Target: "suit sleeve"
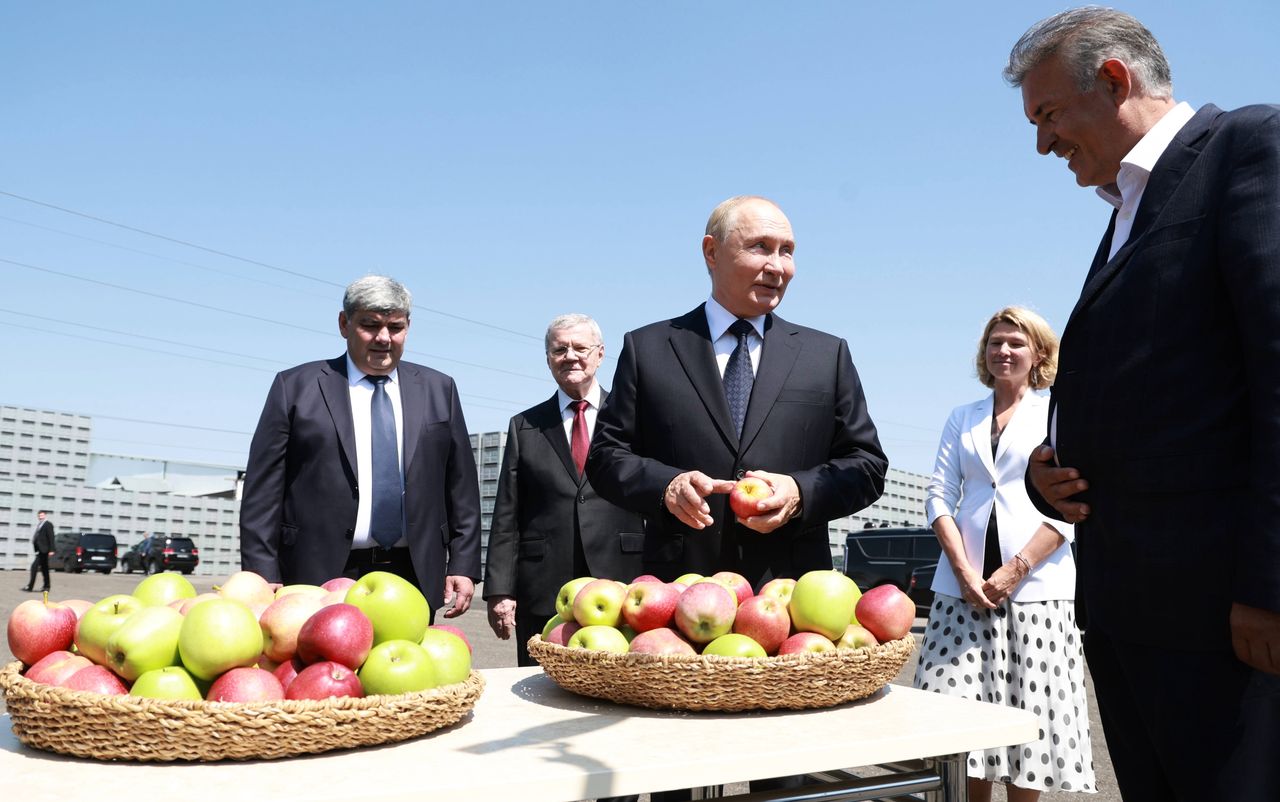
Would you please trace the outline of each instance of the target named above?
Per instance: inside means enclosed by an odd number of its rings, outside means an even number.
[[[961,462],[961,423],[964,408],[956,408],[949,416],[941,436],[935,460],[934,470],[926,491],[925,510],[930,527],[938,517],[954,516],[961,494],[962,483]]]
[[[291,430],[286,392],[282,378],[278,373],[269,392],[250,446],[240,510],[241,569],[258,573],[271,582],[282,581],[278,554],[284,495],[286,460]]]
[[[519,458],[518,416],[511,419],[497,489],[497,495],[490,528],[484,582],[484,598],[499,596],[514,596],[516,591],[518,546],[519,496],[518,466]]]
[[[827,461],[812,468],[799,471],[792,474],[801,492],[803,507],[801,519],[806,526],[822,524],[854,513],[872,504],[882,495],[888,461],[880,445],[877,432],[868,412],[863,390],[845,341],[841,339],[837,358],[835,384],[835,407],[836,425]]]
[[[446,500],[448,508],[448,523],[450,534],[446,575],[467,576],[477,583],[480,579],[480,500],[477,473],[470,440],[459,398],[456,385],[451,383],[450,391],[451,407],[451,447],[446,472]]]

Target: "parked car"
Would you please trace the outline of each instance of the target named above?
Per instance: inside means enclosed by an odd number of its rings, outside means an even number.
[[[84,570],[95,570],[109,575],[115,567],[117,560],[117,541],[113,534],[106,533],[61,532],[55,536],[55,552],[49,566],[57,570],[78,573]]]
[[[882,584],[892,584],[904,591],[910,590],[912,570],[937,563],[941,554],[941,548],[933,531],[927,527],[867,529],[847,534],[844,550],[844,571],[863,591]]]
[[[198,549],[190,538],[160,535],[151,535],[127,550],[120,558],[120,569],[125,572],[141,571],[148,574],[153,574],[170,570],[178,570],[185,574],[191,574],[199,563]]]
[[[918,616],[927,617],[932,606],[934,596],[931,586],[934,579],[937,567],[937,563],[914,569],[911,573],[907,592],[909,597],[915,602]]]

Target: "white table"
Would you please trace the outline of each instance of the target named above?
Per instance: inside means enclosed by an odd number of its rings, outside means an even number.
[[[809,773],[930,758],[930,767],[949,777],[946,787],[929,798],[960,799],[964,797],[964,752],[1031,741],[1038,735],[1034,716],[1022,711],[892,685],[868,699],[827,710],[723,714],[660,712],[599,702],[563,691],[536,667],[485,670],[486,688],[471,716],[453,727],[413,741],[353,751],[270,761],[205,764],[107,763],[61,756],[24,747],[13,735],[6,717],[0,723],[0,800],[96,802],[109,798],[180,799],[184,802],[227,802],[232,799],[328,801],[453,799],[474,802],[560,802],[665,789],[706,787],[767,777]]]

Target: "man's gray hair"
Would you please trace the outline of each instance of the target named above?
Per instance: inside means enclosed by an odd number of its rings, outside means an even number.
[[[1014,87],[1021,86],[1027,73],[1054,55],[1060,55],[1063,63],[1073,76],[1080,92],[1092,89],[1103,61],[1114,58],[1124,62],[1134,77],[1137,95],[1155,98],[1172,98],[1171,70],[1162,49],[1153,34],[1132,16],[1110,8],[1089,6],[1065,11],[1037,22],[1014,45],[1002,75]]]
[[[343,301],[343,311],[349,318],[361,311],[375,312],[380,314],[403,313],[408,319],[412,305],[412,297],[410,291],[404,286],[390,277],[375,275],[367,275],[351,283],[345,290]]]
[[[740,195],[729,198],[717,205],[708,218],[705,230],[705,235],[713,237],[717,242],[723,243],[728,234],[732,231],[736,222],[738,208],[745,202],[756,200],[768,203],[778,208],[778,204],[767,198],[756,195]]]
[[[544,338],[544,350],[549,352],[554,332],[583,325],[589,326],[597,342],[591,344],[603,344],[602,332],[597,322],[588,315],[577,313],[561,314],[554,318],[548,326]]]

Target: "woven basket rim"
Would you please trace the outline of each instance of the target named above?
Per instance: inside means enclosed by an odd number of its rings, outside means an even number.
[[[695,664],[707,662],[730,666],[755,667],[762,665],[792,665],[834,663],[855,659],[862,659],[867,654],[879,654],[914,649],[914,636],[910,632],[902,638],[856,649],[839,648],[820,652],[807,651],[789,654],[760,657],[748,657],[699,654],[660,654],[627,652],[621,653],[567,647],[543,640],[539,634],[532,635],[527,644],[528,649],[537,647],[565,657],[579,655],[594,662],[608,661],[612,660],[629,664],[659,663],[666,664]]]

